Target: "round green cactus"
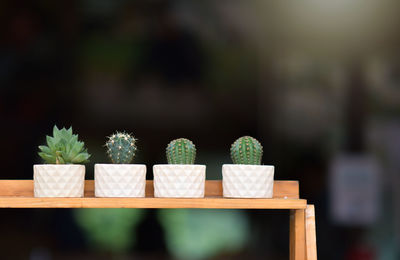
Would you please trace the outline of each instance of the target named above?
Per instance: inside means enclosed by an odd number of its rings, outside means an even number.
[[[108,138],[105,146],[107,147],[107,153],[112,163],[117,164],[127,164],[131,163],[135,155],[137,148],[135,144],[137,140],[129,134],[120,132],[116,132]]]
[[[239,164],[260,165],[261,161],[263,152],[263,148],[258,140],[252,137],[248,136],[244,136],[237,139],[232,145],[230,151],[232,160],[234,164]]]
[[[167,159],[169,164],[194,164],[196,155],[196,150],[195,146],[192,141],[189,140],[184,138],[180,138],[174,140],[169,143],[166,149],[166,153]]]

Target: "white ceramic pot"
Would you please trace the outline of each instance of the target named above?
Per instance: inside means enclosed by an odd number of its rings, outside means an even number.
[[[43,164],[39,165],[34,165],[34,197],[84,197],[85,165],[64,164],[60,165],[52,164]]]
[[[224,164],[222,168],[223,182],[223,196],[230,198],[272,198],[273,196],[274,170],[274,166],[266,165],[254,165],[232,164]]]
[[[140,164],[95,164],[95,197],[145,197],[146,177],[146,165]]]
[[[204,197],[206,170],[206,165],[172,164],[164,164],[160,165],[153,165],[154,183],[154,197],[177,198],[200,198]]]

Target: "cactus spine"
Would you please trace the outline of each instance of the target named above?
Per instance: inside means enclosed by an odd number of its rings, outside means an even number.
[[[105,146],[107,147],[107,153],[112,163],[117,164],[129,164],[133,159],[135,155],[137,149],[135,144],[137,140],[132,136],[124,132],[116,132],[108,138]]]
[[[184,138],[180,138],[174,140],[169,143],[166,149],[166,154],[168,162],[168,164],[194,164],[196,155],[196,150],[195,146],[192,141],[189,140]]]
[[[232,160],[234,164],[241,164],[260,165],[262,157],[263,152],[263,148],[259,141],[252,137],[248,136],[244,136],[237,139],[232,145],[230,151]]]

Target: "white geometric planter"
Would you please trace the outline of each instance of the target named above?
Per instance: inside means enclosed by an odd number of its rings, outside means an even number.
[[[186,165],[174,164],[164,164],[160,165],[153,165],[154,183],[154,197],[175,198],[200,198],[204,197],[206,169],[205,165]]]
[[[146,165],[138,164],[95,164],[95,197],[145,197],[146,175]]]
[[[230,198],[272,198],[273,196],[274,170],[274,166],[266,165],[254,165],[232,164],[224,164],[222,168],[223,182],[223,196]]]
[[[62,164],[64,165],[46,164],[42,164],[40,165],[34,165],[34,197],[83,197],[84,195],[85,165]]]

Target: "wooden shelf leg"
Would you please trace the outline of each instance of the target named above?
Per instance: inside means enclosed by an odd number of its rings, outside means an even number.
[[[297,209],[295,210],[290,210],[290,260],[306,260],[306,247],[305,224],[305,209]]]
[[[305,214],[306,220],[306,244],[307,250],[306,252],[307,256],[307,260],[317,260],[317,256],[316,235],[315,215],[314,206],[314,205],[307,205],[306,212],[305,210],[306,216]]]

